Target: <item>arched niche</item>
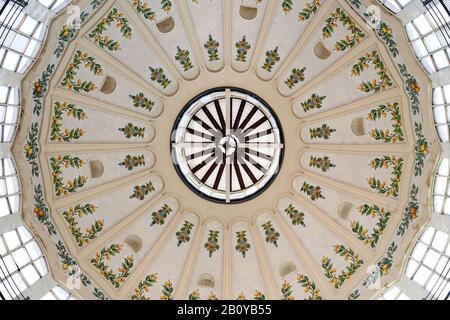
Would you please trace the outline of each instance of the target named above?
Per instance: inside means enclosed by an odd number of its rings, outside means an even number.
[[[126,238],[125,243],[136,253],[137,253],[141,250],[143,243],[140,237],[136,235],[131,235]]]
[[[103,163],[99,160],[91,160],[90,162],[89,160],[89,165],[91,173],[91,178],[101,178],[104,172],[104,168]]]
[[[364,119],[359,117],[354,119],[351,124],[351,129],[353,134],[358,137],[364,136],[366,135],[364,123]]]
[[[202,287],[211,288],[211,289],[215,288],[215,280],[214,276],[208,273],[205,273],[200,275],[197,281],[197,286]]]
[[[282,263],[279,268],[279,273],[282,278],[284,278],[288,275],[292,273],[297,272],[297,268],[295,264],[293,262],[289,261]]]
[[[316,57],[322,60],[324,60],[328,59],[331,55],[331,51],[326,48],[324,44],[320,41],[318,41],[314,47],[313,50]]]
[[[255,7],[253,7],[245,5],[241,5],[240,8],[239,13],[242,18],[246,20],[251,20],[255,19],[258,13],[258,9]]]
[[[175,20],[170,16],[164,19],[156,24],[158,30],[162,33],[168,33],[174,29],[175,25]]]
[[[353,207],[353,204],[347,201],[346,201],[344,202],[343,202],[339,205],[337,213],[339,217],[345,221],[347,221],[351,211]]]
[[[107,75],[103,84],[100,90],[103,94],[108,94],[106,95],[112,94],[115,90],[117,86],[117,81],[112,77],[108,75]]]

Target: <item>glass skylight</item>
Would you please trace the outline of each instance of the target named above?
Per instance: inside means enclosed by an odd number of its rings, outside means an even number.
[[[22,294],[24,290],[31,286],[48,273],[48,267],[42,252],[38,244],[26,227],[22,226],[18,228],[0,235],[0,292],[3,298],[7,300],[18,298],[25,298]]]
[[[411,43],[411,45],[417,57],[425,69],[430,74],[446,68],[450,66],[450,51],[446,42],[439,28],[445,23],[450,23],[450,18],[443,6],[439,3],[436,3],[434,8],[442,14],[443,20],[440,21],[436,19],[428,12],[417,17],[405,26],[408,37]]]
[[[387,8],[394,13],[397,13],[402,9],[409,3],[413,0],[377,0],[381,3]]]
[[[412,252],[406,268],[405,275],[414,281],[428,292],[428,296],[423,298],[438,300],[448,299],[447,295],[450,291],[450,251],[449,234],[429,226],[423,234],[417,243]]]

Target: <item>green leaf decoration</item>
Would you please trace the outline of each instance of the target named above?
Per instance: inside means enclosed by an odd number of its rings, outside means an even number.
[[[291,219],[293,225],[295,226],[300,225],[304,227],[306,227],[304,220],[305,216],[305,214],[296,209],[291,203],[284,211]]]
[[[266,58],[263,66],[261,67],[265,70],[269,72],[272,72],[272,70],[275,64],[280,61],[280,57],[278,52],[279,48],[278,45],[274,50],[270,50],[266,52]]]
[[[127,39],[131,39],[132,35],[132,31],[129,25],[128,20],[124,17],[123,13],[119,12],[117,8],[112,8],[106,17],[101,19],[94,29],[89,33],[89,38],[93,39],[96,44],[111,51],[116,51],[121,49],[119,42],[116,40],[112,39],[108,36],[103,36],[103,33],[114,23],[119,30],[123,38]]]
[[[376,170],[392,168],[391,179],[390,184],[375,177],[370,177],[367,179],[369,187],[376,190],[381,194],[394,197],[398,197],[399,186],[401,178],[403,165],[404,161],[403,158],[398,158],[395,156],[382,156],[384,157],[374,159],[370,164],[370,167]]]
[[[56,157],[50,157],[50,163],[52,174],[52,180],[56,196],[60,196],[62,195],[66,196],[77,191],[78,189],[83,187],[87,182],[88,178],[84,176],[78,176],[72,180],[68,180],[67,183],[63,183],[62,171],[61,167],[78,169],[83,167],[86,163],[78,157],[74,157],[70,155],[59,155]]]
[[[251,247],[249,243],[248,242],[247,235],[247,231],[245,230],[240,231],[236,232],[236,243],[235,250],[240,253],[242,254],[243,258],[247,257],[246,256],[246,254]]]
[[[139,94],[129,96],[133,101],[133,106],[136,108],[141,108],[151,112],[155,104],[155,102],[145,97],[143,93],[137,93]]]
[[[63,142],[71,142],[79,139],[84,136],[85,132],[82,128],[66,129],[62,132],[61,130],[62,124],[62,117],[64,114],[68,117],[78,120],[87,120],[87,115],[81,108],[77,108],[74,104],[72,104],[65,102],[62,103],[57,101],[54,105],[54,114],[51,121],[50,138],[51,141]]]
[[[209,235],[206,243],[204,244],[204,248],[208,251],[210,259],[212,257],[213,253],[219,250],[220,249],[219,240],[219,233],[221,232],[214,230],[209,230]]]
[[[80,50],[76,50],[72,63],[69,64],[69,66],[61,83],[62,86],[70,90],[73,90],[77,92],[84,92],[88,93],[97,89],[96,85],[92,81],[82,80],[74,80],[81,65],[90,70],[94,75],[99,76],[103,74],[103,70],[100,64],[96,62],[95,58],[91,57],[86,53],[84,53]]]
[[[372,50],[374,51],[366,53],[363,57],[359,58],[357,63],[353,66],[352,71],[352,76],[360,76],[363,72],[369,68],[370,64],[372,64],[377,72],[379,79],[374,79],[371,81],[365,81],[360,84],[359,89],[362,92],[368,93],[372,92],[376,93],[377,92],[384,91],[393,85],[392,79],[390,77],[387,72],[387,69],[377,50]]]
[[[353,250],[346,247],[342,245],[333,245],[333,251],[339,256],[344,258],[344,261],[350,261],[350,263],[338,276],[337,271],[332,262],[331,259],[325,256],[322,259],[322,267],[325,272],[325,276],[330,280],[330,284],[334,286],[337,290],[362,266],[364,262]]]
[[[212,35],[210,34],[207,42],[205,42],[204,47],[207,51],[209,59],[210,62],[217,61],[221,58],[219,58],[218,48],[220,47],[220,43],[217,40],[213,39]]]
[[[165,224],[165,220],[169,214],[173,211],[166,203],[164,206],[157,211],[153,212],[152,213],[152,221],[150,226],[158,225],[162,225],[161,226]]]
[[[178,241],[177,245],[178,247],[182,244],[184,243],[188,243],[190,240],[190,235],[194,226],[196,226],[194,224],[186,220],[180,230],[176,232],[176,237]]]
[[[106,264],[105,260],[108,261],[110,260],[112,256],[118,255],[122,250],[123,246],[119,244],[113,244],[108,247],[104,248],[98,253],[97,252],[96,257],[91,259],[91,264],[100,271],[103,276],[116,288],[120,287],[130,275],[130,271],[134,264],[134,256],[129,256],[123,259],[121,267],[118,268],[116,273],[112,268]]]
[[[133,169],[138,167],[141,166],[145,166],[145,160],[144,155],[136,156],[127,155],[124,160],[123,162],[119,163],[119,166],[122,166],[129,170],[127,171],[132,171]]]
[[[246,62],[247,60],[248,51],[252,48],[251,47],[250,43],[246,40],[246,36],[243,36],[242,40],[236,42],[235,46],[237,50],[236,55],[236,61],[241,62]]]
[[[131,139],[133,137],[144,138],[145,134],[145,127],[139,127],[135,126],[131,123],[129,123],[123,128],[119,128],[118,130],[122,132],[127,139]]]
[[[135,186],[134,189],[133,193],[130,197],[130,199],[137,199],[141,201],[145,199],[145,197],[151,193],[156,190],[152,182],[150,180],[149,182],[143,185],[139,186]]]
[[[324,27],[322,31],[324,41],[325,40],[331,38],[333,34],[337,27],[337,22],[341,22],[346,29],[350,32],[350,36],[347,36],[343,39],[339,40],[335,43],[334,48],[337,51],[344,51],[353,47],[360,43],[365,34],[356,24],[352,18],[342,9],[339,7],[334,10],[327,19]]]
[[[157,274],[151,274],[146,277],[144,281],[139,282],[138,287],[134,289],[134,293],[131,298],[131,300],[150,300],[150,298],[147,298],[145,294],[146,293],[150,291],[150,288],[154,286],[158,279],[158,278]]]

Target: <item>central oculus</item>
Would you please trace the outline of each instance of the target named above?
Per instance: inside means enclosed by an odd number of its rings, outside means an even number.
[[[284,154],[284,138],[280,123],[272,109],[266,102],[251,92],[235,88],[216,88],[203,93],[193,99],[183,108],[174,125],[171,137],[171,149],[173,162],[179,175],[189,188],[199,195],[211,201],[223,203],[237,203],[249,200],[257,196],[267,189],[279,172]]]

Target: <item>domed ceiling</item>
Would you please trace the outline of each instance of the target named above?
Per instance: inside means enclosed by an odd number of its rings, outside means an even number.
[[[440,150],[430,117],[430,82],[411,53],[400,22],[385,12],[375,24],[369,1],[269,0],[116,1],[80,0],[80,20],[72,24],[65,14],[56,18],[51,25],[45,47],[23,83],[24,112],[14,151],[22,175],[24,218],[42,242],[54,277],[81,299],[370,299],[399,277],[409,245],[428,219],[431,174]]]

